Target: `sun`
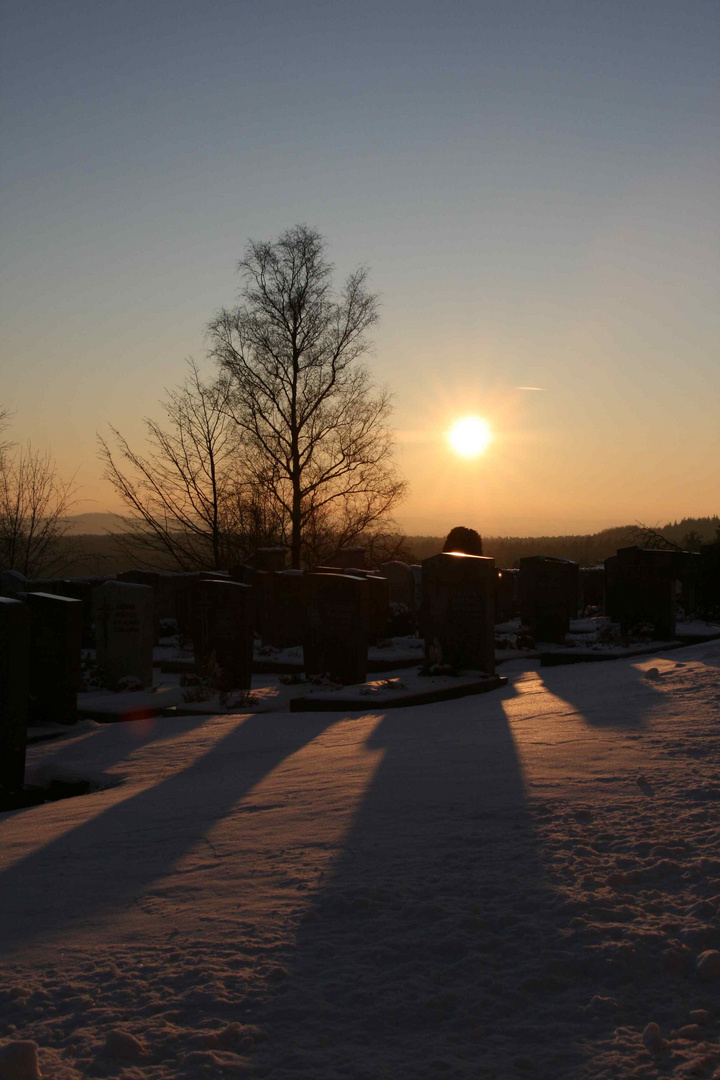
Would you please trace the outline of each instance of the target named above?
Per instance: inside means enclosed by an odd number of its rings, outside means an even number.
[[[470,458],[478,456],[484,452],[492,438],[490,429],[486,421],[476,416],[468,416],[457,420],[448,433],[448,440],[454,452],[461,456]]]

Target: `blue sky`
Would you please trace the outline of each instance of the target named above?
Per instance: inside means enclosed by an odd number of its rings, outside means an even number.
[[[233,302],[238,286],[234,268],[248,237],[268,239],[299,221],[323,231],[340,277],[358,263],[367,264],[384,304],[371,362],[375,375],[395,392],[399,460],[413,488],[399,519],[412,531],[442,531],[459,517],[486,532],[587,531],[607,524],[718,512],[720,369],[718,362],[718,6],[700,1],[412,3],[77,2],[4,4],[3,109],[3,399],[14,412],[13,435],[53,449],[64,472],[78,471],[86,511],[115,506],[94,456],[94,433],[112,422],[137,441],[141,416],[156,415],[163,388],[181,381],[184,356],[204,356],[203,326],[218,306]],[[486,417],[496,437],[482,459],[458,462],[448,451],[443,432],[456,416],[469,411]]]

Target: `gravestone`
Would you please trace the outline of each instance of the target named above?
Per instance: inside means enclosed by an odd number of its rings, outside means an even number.
[[[603,566],[598,567],[581,567],[579,571],[580,610],[583,614],[588,607],[595,607],[599,610],[603,608],[605,585],[605,571]]]
[[[720,542],[709,544],[702,544],[700,554],[701,562],[698,604],[698,609],[704,618],[714,619],[720,619]]]
[[[415,610],[415,580],[411,568],[403,562],[396,560],[383,564],[381,569],[383,576],[388,580],[389,603],[397,603],[405,605],[409,610]]]
[[[307,579],[301,570],[288,569],[272,575],[272,586],[271,609],[267,630],[268,644],[276,648],[283,649],[301,645],[305,637],[307,594]]]
[[[493,558],[455,553],[441,553],[422,561],[422,628],[425,641],[425,655],[427,664],[448,664],[457,669],[478,670],[492,675],[495,671],[495,635],[495,566]]]
[[[510,568],[511,569],[497,569],[496,574],[496,605],[495,614],[496,622],[500,624],[510,621],[519,614],[519,570]]]
[[[286,569],[288,549],[284,547],[267,547],[256,549],[248,560],[248,564],[257,570],[268,572],[278,572]]]
[[[620,622],[620,612],[621,598],[619,584],[618,556],[614,555],[604,559],[604,614],[613,622]]]
[[[28,670],[29,656],[30,614],[26,605],[15,598],[0,597],[0,789],[10,792],[21,790],[24,781],[28,710]]]
[[[303,646],[305,672],[309,676],[328,675],[330,679],[343,685],[349,685],[364,682],[367,674],[368,604],[368,585],[365,579],[346,574],[311,573],[305,575],[308,590],[306,631]]]
[[[71,724],[77,721],[77,695],[81,684],[82,603],[77,599],[39,592],[28,592],[24,598],[30,612],[30,647],[29,670],[30,719],[35,723],[51,722]]]
[[[532,556],[520,559],[520,602],[522,622],[537,641],[563,643],[568,632],[571,619],[577,618],[579,595],[579,568],[577,563],[568,560],[546,556]]]
[[[390,615],[390,608],[388,582],[386,578],[373,572],[358,568],[346,568],[343,573],[366,579],[368,583],[368,644],[373,645],[387,638]]]
[[[360,568],[365,569],[366,562],[365,557],[365,549],[362,547],[345,547],[339,549],[332,557],[328,559],[326,565],[337,569]]]
[[[203,674],[209,673],[212,659],[218,665],[222,689],[249,689],[251,685],[254,633],[252,587],[238,582],[213,579],[197,579],[193,586],[193,642],[197,671]]]
[[[676,607],[675,584],[684,562],[682,557],[685,553],[670,550],[644,549],[637,545],[617,550],[617,616],[623,633],[627,633],[637,626],[645,624],[649,626],[655,640],[671,640],[675,637]]]
[[[152,686],[153,644],[154,640],[153,590],[149,586],[112,581],[108,581],[94,590],[93,601],[97,664],[105,672],[109,685],[114,686],[123,676],[133,676],[140,680],[144,686]]]
[[[26,591],[27,587],[27,580],[21,572],[14,570],[4,570],[0,572],[0,596],[12,598],[16,597],[18,593]]]

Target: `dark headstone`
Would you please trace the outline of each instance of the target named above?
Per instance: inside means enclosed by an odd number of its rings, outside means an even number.
[[[20,790],[24,782],[28,711],[28,679],[30,616],[27,606],[16,599],[0,597],[0,788],[12,792]]]
[[[404,562],[396,560],[383,564],[382,573],[388,582],[389,602],[403,604],[410,610],[415,610],[415,580],[411,568]]]
[[[704,618],[720,619],[720,541],[712,544],[702,545],[700,553],[701,562],[698,609]]]
[[[496,574],[496,606],[495,613],[496,623],[505,623],[516,617],[519,613],[519,570],[510,568],[511,569],[497,569]]]
[[[15,598],[18,593],[26,591],[27,587],[27,580],[21,572],[12,569],[0,571],[0,596]]]
[[[441,553],[422,561],[422,625],[427,663],[448,664],[459,669],[480,670],[492,675],[495,670],[494,648],[495,564],[492,558],[454,553]]]
[[[30,715],[35,723],[50,722],[71,724],[77,721],[77,696],[81,680],[82,618],[82,604],[78,599],[38,592],[28,592],[25,597],[31,618],[29,671]]]
[[[306,635],[303,644],[305,673],[310,676],[327,675],[334,681],[346,686],[364,682],[367,674],[368,605],[368,585],[365,579],[349,575],[339,574],[312,573],[305,575],[308,590]]]
[[[589,607],[595,607],[599,610],[603,607],[605,586],[605,571],[603,566],[598,567],[583,567],[579,569],[580,611],[584,612]]]
[[[272,586],[271,609],[267,630],[268,644],[279,649],[283,649],[302,644],[305,636],[307,597],[307,577],[299,570],[286,570],[272,575]]]
[[[390,614],[390,608],[388,582],[386,578],[373,572],[357,568],[348,568],[343,573],[360,577],[368,581],[368,644],[374,645],[387,637]]]
[[[196,665],[199,672],[208,674],[212,660],[217,665],[223,689],[249,689],[251,685],[253,646],[253,606],[252,587],[238,582],[209,579],[197,579],[193,586],[193,641]]]
[[[533,556],[520,559],[520,600],[522,621],[536,640],[540,641],[562,643],[569,630],[570,619],[577,617],[579,597],[579,568],[577,563],[568,560],[546,556]]]
[[[684,553],[670,550],[644,549],[637,545],[617,550],[617,595],[612,607],[624,634],[640,624],[650,626],[654,639],[669,640],[675,638],[676,606],[675,583],[684,564]]]
[[[286,569],[288,549],[284,547],[268,547],[266,548],[259,548],[255,550],[248,560],[248,563],[255,569],[268,572],[278,572]]]
[[[366,562],[365,557],[365,549],[362,547],[345,547],[339,549],[332,557],[328,559],[326,565],[336,569],[359,568],[365,569]]]
[[[125,676],[133,676],[140,680],[144,686],[152,686],[152,672],[154,633],[153,590],[149,586],[112,581],[108,581],[93,591],[93,601],[97,664],[105,672],[109,685],[113,686]]]

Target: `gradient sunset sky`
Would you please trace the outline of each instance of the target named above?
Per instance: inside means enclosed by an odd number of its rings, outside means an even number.
[[[139,444],[142,416],[158,416],[163,389],[182,381],[184,357],[205,358],[204,326],[217,307],[234,303],[239,283],[234,269],[248,238],[270,239],[299,221],[321,229],[339,276],[364,263],[384,305],[370,361],[375,377],[394,391],[399,463],[412,489],[397,519],[408,532],[440,533],[461,522],[488,534],[586,533],[611,525],[720,513],[720,363],[718,358],[720,7],[712,0],[520,0],[363,3],[152,0],[18,0],[3,5],[3,345],[0,401],[14,412],[11,437],[52,449],[64,475],[77,471],[81,512],[119,508],[96,457],[95,434],[112,423]],[[481,458],[454,456],[444,435],[454,420],[470,412],[487,420],[494,438]]]

